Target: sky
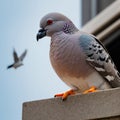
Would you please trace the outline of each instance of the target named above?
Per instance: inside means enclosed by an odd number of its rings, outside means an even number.
[[[22,103],[29,101],[33,101],[51,98],[53,98],[54,94],[63,92],[70,89],[67,85],[60,80],[54,71],[50,63],[49,56],[50,38],[46,37],[42,39],[37,42],[36,39],[36,35],[39,29],[39,23],[41,18],[46,14],[50,12],[57,12],[61,13],[65,15],[73,21],[76,26],[80,29],[81,24],[81,20],[80,18],[81,14],[80,9],[80,0],[56,0],[52,1],[46,0],[8,0],[1,0],[0,3],[0,54],[1,58],[0,67],[1,74],[0,75],[0,118],[2,120],[22,120]],[[7,70],[7,66],[13,63],[13,56],[12,54],[14,47],[17,52],[19,57],[26,48],[28,52],[23,62],[24,66],[20,67],[17,69],[11,69]]]

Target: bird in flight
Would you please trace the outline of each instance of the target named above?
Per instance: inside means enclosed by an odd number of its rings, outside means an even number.
[[[14,48],[13,53],[14,63],[8,66],[7,69],[12,68],[12,67],[16,69],[19,67],[23,65],[23,60],[25,57],[27,53],[27,50],[24,51],[20,57],[19,58]]]

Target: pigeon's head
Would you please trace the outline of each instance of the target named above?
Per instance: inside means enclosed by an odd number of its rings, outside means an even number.
[[[67,34],[71,34],[79,30],[75,27],[75,25],[69,20],[71,19],[69,19],[65,16],[59,13],[50,13],[46,15],[41,19],[40,24],[40,28],[41,28],[38,32],[37,36],[37,40],[38,40],[44,37],[45,36],[51,36],[56,32],[60,32],[62,31]]]

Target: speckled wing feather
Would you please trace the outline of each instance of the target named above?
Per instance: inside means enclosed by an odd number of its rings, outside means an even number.
[[[86,61],[97,71],[98,71],[99,74],[101,74],[101,76],[107,80],[107,81],[111,86],[112,87],[120,87],[120,75],[116,68],[116,67],[113,62],[113,61],[107,51],[101,43],[101,42],[94,37],[90,35],[81,35],[79,40],[80,42],[80,46],[85,54],[86,54]]]

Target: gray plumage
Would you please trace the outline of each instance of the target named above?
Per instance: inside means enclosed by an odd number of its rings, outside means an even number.
[[[120,75],[112,59],[105,48],[100,41],[98,41],[95,37],[87,35],[81,35],[80,38],[80,45],[83,49],[83,52],[87,55],[87,59],[86,59],[89,64],[94,68],[109,82],[112,87],[119,87],[120,85]]]
[[[70,20],[65,16],[61,14],[57,13],[51,13],[44,16],[41,20],[40,25],[41,29],[39,31],[37,35],[37,40],[40,39],[45,36],[50,36],[51,38],[50,53],[50,57],[51,63],[58,76],[68,85],[75,91],[78,92],[82,92],[88,89],[92,86],[96,86],[99,89],[107,89],[113,87],[120,87],[120,78],[119,73],[114,64],[110,56],[105,48],[101,43],[100,41],[96,39],[93,35],[78,30],[72,22],[71,20]]]

